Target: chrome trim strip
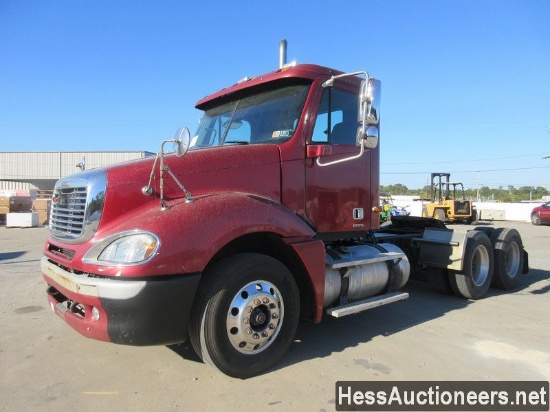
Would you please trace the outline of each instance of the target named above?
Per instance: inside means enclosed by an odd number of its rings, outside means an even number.
[[[146,281],[121,280],[106,278],[92,278],[85,275],[78,275],[70,273],[50,262],[47,257],[42,257],[41,262],[42,273],[48,278],[74,293],[87,296],[110,299],[123,300],[134,298],[144,289],[147,283]]]

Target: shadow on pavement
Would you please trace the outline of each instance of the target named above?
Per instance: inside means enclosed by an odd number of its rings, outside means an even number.
[[[5,260],[17,259],[27,253],[27,251],[20,251],[16,252],[10,252],[0,253],[0,261]]]

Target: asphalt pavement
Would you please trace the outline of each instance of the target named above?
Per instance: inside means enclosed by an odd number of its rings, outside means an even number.
[[[19,229],[0,227],[0,410],[10,411],[111,410],[153,411],[204,410],[330,411],[335,409],[335,382],[347,380],[370,381],[432,380],[455,381],[483,381],[550,380],[550,226],[533,226],[527,223],[495,222],[494,226],[514,227],[521,233],[525,247],[529,253],[531,272],[522,276],[519,289],[511,292],[492,290],[483,300],[471,301],[437,294],[425,283],[411,282],[403,289],[411,294],[409,300],[339,319],[325,318],[321,324],[301,322],[294,342],[282,362],[266,374],[246,380],[229,378],[204,365],[186,344],[175,347],[127,347],[85,339],[50,311],[46,297],[46,286],[40,272],[39,263],[47,234],[47,228]]]

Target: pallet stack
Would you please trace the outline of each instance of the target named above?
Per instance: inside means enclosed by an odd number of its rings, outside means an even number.
[[[44,225],[48,223],[50,212],[51,203],[51,199],[46,199],[42,198],[42,199],[36,198],[38,199],[33,200],[32,204],[34,212],[38,214],[38,225]]]
[[[6,215],[10,212],[9,203],[9,197],[7,196],[0,196],[0,223],[5,224],[6,220]]]

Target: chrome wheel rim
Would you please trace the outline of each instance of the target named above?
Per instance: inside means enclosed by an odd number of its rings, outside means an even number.
[[[244,354],[256,354],[268,348],[275,340],[282,326],[284,313],[284,306],[282,297],[278,289],[268,281],[254,281],[241,288],[232,300],[227,314],[226,325],[227,333],[230,342],[235,349]]]
[[[490,263],[488,251],[485,247],[480,245],[475,250],[473,255],[472,264],[472,279],[476,286],[483,286],[487,279],[489,273]]]
[[[507,251],[506,256],[506,267],[507,275],[511,278],[515,278],[519,272],[520,260],[520,252],[519,245],[515,242],[511,242]]]

